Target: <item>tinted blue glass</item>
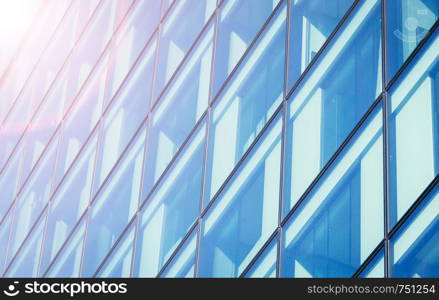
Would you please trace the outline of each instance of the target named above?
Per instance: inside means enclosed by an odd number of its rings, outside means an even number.
[[[439,184],[429,193],[429,195],[410,217],[403,227],[399,229],[397,234],[391,240],[392,250],[393,270],[392,277],[439,277],[438,271],[439,269]]]
[[[82,253],[84,243],[85,229],[85,222],[87,215],[81,219],[80,224],[76,228],[72,235],[50,265],[48,270],[41,270],[45,277],[80,277],[80,272]]]
[[[387,71],[387,82],[391,79],[420,42],[428,32],[433,24],[437,21],[439,13],[439,2],[436,0],[399,0],[397,1],[385,1],[387,8]]]
[[[290,0],[291,9],[290,26],[290,45],[288,79],[290,88],[292,87],[301,74],[306,68],[317,53],[343,16],[355,0],[320,1],[322,0]]]
[[[382,250],[378,253],[377,253],[373,259],[364,270],[360,275],[359,278],[384,278],[385,276],[384,263],[384,250]]]
[[[156,44],[154,39],[148,46],[139,61],[129,79],[123,86],[120,92],[116,96],[114,100],[104,116],[105,123],[103,128],[104,132],[102,138],[101,146],[97,168],[97,179],[96,183],[98,186],[102,183],[117,160],[146,118],[149,106],[149,102],[152,84],[153,72],[153,67]]]
[[[213,94],[215,95],[218,90],[221,86],[226,78],[234,68],[265,22],[273,10],[279,2],[279,0],[267,1],[259,1],[257,5],[251,0],[227,0],[222,4],[217,34],[216,47],[216,53],[220,54],[215,57],[214,79]]]
[[[198,43],[196,49],[191,53],[191,57],[186,62],[152,112],[151,126],[148,141],[148,147],[146,163],[146,171],[143,188],[145,197],[167,166],[177,151],[188,136],[198,120],[199,120],[207,108],[209,93],[211,65],[212,61],[212,40],[214,32],[213,27],[210,27]]]
[[[245,275],[245,277],[254,278],[276,278],[276,266],[278,245],[278,238],[274,238],[270,243],[264,250],[261,255],[255,263],[248,271]]]
[[[439,119],[439,35],[437,31],[424,49],[412,63],[407,72],[395,85],[390,94],[389,121],[390,183],[391,204],[390,208],[391,226],[396,223],[427,186],[439,173]]]
[[[281,271],[283,277],[348,277],[353,275],[357,269],[370,254],[383,238],[384,221],[383,172],[382,114],[380,109],[370,116],[369,122],[364,124],[335,162],[293,214],[285,226],[283,242],[284,246]]]
[[[126,231],[117,245],[106,259],[104,264],[100,269],[96,277],[119,278],[125,278],[130,277],[131,273],[131,269],[134,247],[135,230],[136,226],[136,219]]]
[[[279,11],[238,70],[230,81],[213,109],[212,122],[210,130],[211,137],[209,143],[209,156],[207,168],[206,191],[206,203],[212,198],[232,170],[278,107],[283,97],[284,61],[286,8],[284,5]]]
[[[155,89],[155,96],[158,96],[180,64],[203,27],[206,24],[216,7],[215,0],[206,0],[202,1],[196,0],[183,0],[176,1],[172,8],[161,29],[160,44],[160,52],[159,56]]]
[[[114,171],[109,179],[93,201],[89,223],[87,229],[87,234],[83,265],[83,276],[89,276],[93,275],[97,268],[131,219],[138,208],[140,189],[144,150],[144,146],[145,134],[139,134],[129,150]]]
[[[223,191],[215,200],[213,206],[204,218],[201,240],[198,276],[203,277],[236,277],[241,274],[276,228],[278,221],[281,145],[282,120],[277,118],[267,131],[265,136],[252,151],[245,162],[240,168]]]
[[[198,227],[195,227],[189,238],[188,238],[179,250],[175,257],[172,259],[163,272],[160,277],[167,278],[193,278],[195,270],[195,257],[196,253],[197,237]]]
[[[154,192],[147,200],[140,217],[140,227],[137,238],[135,269],[135,275],[142,277],[151,277],[157,274],[184,237],[199,213],[201,193],[201,180],[204,152],[205,126],[201,126],[180,155]]]
[[[290,99],[286,151],[285,195],[284,214],[288,213],[312,181],[345,139],[376,98],[381,91],[380,1],[370,0],[361,2],[335,38],[328,46]]]
[[[11,265],[7,269],[4,276],[9,277],[38,277],[38,269],[40,256],[41,246],[43,239],[43,235],[46,216],[46,210],[40,217],[38,221],[28,237],[12,261]]]
[[[91,196],[92,178],[96,148],[96,138],[93,138],[84,150],[81,157],[75,163],[70,170],[50,201],[47,224],[45,231],[45,239],[43,245],[41,265],[41,270],[46,270],[48,266],[60,249],[60,248],[70,234],[76,223],[82,215],[88,206]]]

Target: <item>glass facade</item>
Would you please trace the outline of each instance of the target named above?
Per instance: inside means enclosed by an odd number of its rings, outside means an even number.
[[[0,275],[4,277],[429,277],[439,277],[439,135],[439,5],[437,0],[222,0],[92,0],[43,0],[28,13],[40,16],[31,20],[27,35],[22,35],[13,59],[9,51],[0,52]]]

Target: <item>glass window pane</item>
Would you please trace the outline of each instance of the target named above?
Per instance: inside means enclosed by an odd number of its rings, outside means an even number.
[[[155,98],[159,95],[168,81],[175,72],[203,27],[206,24],[216,7],[215,0],[178,0],[173,6],[161,28],[160,45],[160,52],[159,56],[155,89]]]
[[[355,0],[331,0],[327,1],[317,0],[289,0],[291,6],[290,29],[290,37],[288,85],[290,89],[323,45],[340,20]]]
[[[120,162],[103,188],[102,187],[92,204],[92,210],[87,230],[87,235],[85,249],[82,275],[86,277],[93,275],[122,232],[136,212],[138,207],[144,151],[145,133],[139,135]]]
[[[439,277],[439,184],[429,193],[429,195],[410,217],[405,224],[400,228],[395,236],[391,238],[393,264],[392,277],[411,277],[416,278],[435,277]]]
[[[153,66],[156,44],[154,39],[143,54],[141,60],[136,66],[128,81],[126,81],[120,93],[116,96],[104,117],[104,125],[98,165],[97,166],[97,187],[103,182],[114,165],[147,116],[153,75]]]
[[[439,1],[435,0],[401,0],[395,1],[389,0],[385,2],[387,6],[387,61],[387,81],[391,79],[420,42],[425,36],[438,18],[439,12]]]
[[[208,169],[206,184],[206,197],[208,201],[213,197],[237,163],[273,114],[283,99],[285,32],[286,7],[284,5],[278,12],[251,52],[237,71],[220,97],[213,110],[209,151]]]
[[[96,145],[96,138],[94,137],[87,146],[87,148],[81,153],[81,157],[77,160],[68,173],[55,193],[50,202],[50,208],[49,210],[42,255],[41,268],[45,270],[58,252],[65,241],[70,234],[78,220],[83,214],[89,204],[91,193],[92,177],[95,159]]]
[[[279,2],[279,0],[259,1],[256,6],[253,0],[227,0],[222,4],[219,21],[216,44],[216,51],[219,55],[215,56],[215,69],[213,95],[219,90],[224,81],[234,68],[263,25]]]
[[[43,239],[43,235],[46,216],[46,210],[40,217],[38,221],[28,237],[18,252],[16,257],[12,261],[12,263],[7,270],[3,275],[6,277],[39,277],[38,269],[40,256],[41,246]]]
[[[4,270],[6,267],[6,257],[8,248],[8,244],[10,235],[11,227],[13,219],[13,211],[10,211],[8,215],[6,217],[2,218],[2,222],[0,228],[0,245],[4,245],[0,248],[0,274],[3,274]]]
[[[143,195],[145,197],[167,166],[177,151],[181,146],[205,111],[208,104],[212,55],[212,41],[214,30],[212,26],[199,42],[190,59],[186,62],[152,112],[151,127],[148,139],[147,163]]]
[[[199,213],[201,193],[201,181],[205,143],[205,126],[203,125],[195,134],[159,185],[148,199],[141,213],[140,229],[137,239],[135,270],[135,276],[146,277],[155,277],[187,233],[189,229],[195,221]]]
[[[275,238],[269,244],[255,263],[245,275],[245,277],[252,278],[276,278],[276,271],[277,251],[278,247],[277,244],[279,239]]]
[[[136,2],[131,10],[127,19],[123,22],[122,27],[118,31],[111,49],[111,62],[109,68],[109,79],[107,83],[108,95],[106,98],[107,101],[111,99],[128,73],[157,26],[159,21],[160,1],[154,0],[145,0]]]
[[[99,64],[93,73],[92,77],[87,82],[71,107],[63,122],[63,126],[62,130],[61,139],[59,143],[57,166],[55,170],[54,183],[56,187],[81,149],[83,145],[96,125],[101,115],[106,76],[106,67],[107,59],[103,59]]]
[[[381,250],[380,252],[376,254],[376,255],[366,268],[360,275],[359,277],[362,278],[384,278],[385,274],[384,269],[384,250]]]
[[[56,154],[56,143],[52,143],[44,154],[42,158],[38,163],[30,176],[26,182],[24,188],[20,191],[20,195],[15,199],[14,212],[15,215],[8,250],[7,261],[9,262],[17,250],[45,207],[49,199],[52,188],[51,181]]]
[[[171,261],[161,275],[161,277],[166,278],[193,278],[195,270],[195,258],[197,242],[197,237],[198,227],[195,227],[189,238],[187,239],[178,253]]]
[[[390,182],[391,204],[390,210],[391,214],[391,226],[396,223],[418,197],[429,183],[439,174],[439,122],[438,118],[439,104],[439,35],[437,32],[412,64],[408,72],[401,80],[397,82],[390,94],[391,96],[389,123]]]
[[[286,162],[284,215],[288,213],[313,180],[328,161],[381,92],[381,76],[380,1],[374,0],[360,2],[346,24],[321,56],[316,64],[290,99],[288,120]]]
[[[284,252],[282,256],[282,277],[351,277],[365,259],[369,256],[382,239],[384,226],[383,171],[382,111],[379,106],[373,113],[367,123],[364,124],[327,172],[293,214],[285,226],[284,235]]]
[[[130,228],[126,231],[116,247],[107,259],[97,275],[97,277],[105,278],[126,278],[130,277],[131,271],[131,267],[133,255],[135,233],[136,223],[135,219],[130,226]]]
[[[20,167],[23,159],[24,147],[20,146],[19,148],[15,150],[16,154],[11,160],[5,167],[2,171],[0,178],[0,189],[1,193],[0,210],[0,220],[2,220],[9,208],[10,208],[15,197],[19,186]]]
[[[76,277],[80,277],[80,270],[81,262],[85,231],[85,224],[86,216],[82,218],[81,222],[70,237],[66,244],[55,258],[54,262],[52,263],[47,271],[43,270],[42,271],[45,277],[59,278]]]
[[[199,277],[237,277],[241,274],[273,232],[278,224],[279,190],[280,183],[281,143],[282,119],[277,117],[257,146],[252,151],[245,162],[215,201],[212,207],[204,218],[202,229],[199,264]]]

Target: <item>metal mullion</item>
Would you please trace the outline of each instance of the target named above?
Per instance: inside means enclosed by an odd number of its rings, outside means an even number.
[[[381,251],[385,249],[385,239],[379,242],[379,243],[375,248],[368,256],[363,262],[360,266],[351,277],[354,278],[359,278],[359,277],[370,265],[374,260],[375,259],[377,258]],[[385,261],[385,257],[383,257],[383,258]],[[385,256],[385,252],[384,255]]]

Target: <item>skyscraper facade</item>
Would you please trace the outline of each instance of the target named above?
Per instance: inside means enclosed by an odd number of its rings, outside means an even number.
[[[0,274],[5,277],[439,277],[439,0],[40,0],[32,21],[15,48],[0,57]]]

